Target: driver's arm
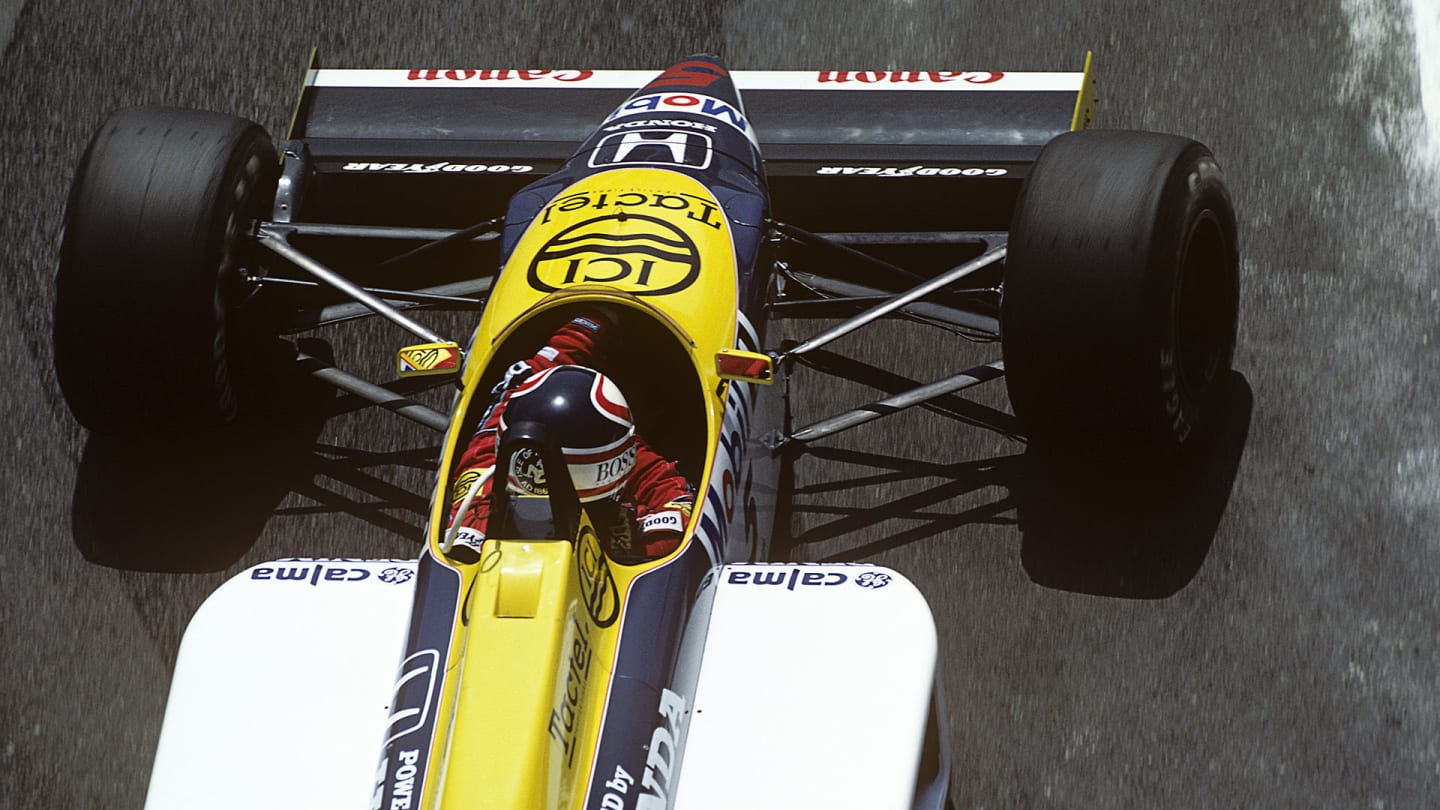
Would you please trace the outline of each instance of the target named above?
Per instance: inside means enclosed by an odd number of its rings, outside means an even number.
[[[655,452],[642,438],[636,435],[637,455],[636,464],[626,487],[631,494],[629,499],[635,504],[636,518],[646,556],[653,559],[669,554],[679,546],[693,511],[695,496],[694,488],[680,472],[676,463]]]
[[[505,377],[493,392],[494,397],[479,426],[455,466],[447,526],[454,522],[454,512],[464,499],[470,485],[481,475],[495,465],[500,420],[508,394],[534,373],[560,365],[591,365],[602,348],[604,338],[610,327],[607,321],[596,313],[582,312],[560,327],[540,350],[527,360],[517,362],[508,369]],[[478,548],[485,535],[489,495],[496,480],[492,477],[472,501],[471,507],[462,518],[455,543]]]

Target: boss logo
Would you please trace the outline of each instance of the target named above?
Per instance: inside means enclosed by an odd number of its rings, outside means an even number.
[[[657,129],[616,133],[603,138],[589,157],[589,166],[593,168],[621,165],[657,165],[682,166],[705,170],[710,164],[714,146],[709,136],[701,132],[671,129]]]
[[[597,486],[607,486],[616,482],[634,468],[637,450],[633,445],[617,458],[600,462],[594,465],[594,480]]]
[[[554,234],[535,255],[528,268],[527,280],[534,289],[550,293],[575,284],[606,284],[638,296],[667,295],[689,288],[700,275],[700,254],[693,240],[681,229],[661,219],[649,215],[621,213],[588,219]]]

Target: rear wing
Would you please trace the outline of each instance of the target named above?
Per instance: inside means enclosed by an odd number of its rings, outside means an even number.
[[[790,218],[786,203],[803,200],[893,200],[897,180],[930,178],[925,187],[954,189],[956,181],[979,180],[1008,200],[1023,177],[1043,145],[1058,134],[1090,125],[1095,97],[1088,56],[1083,73],[1009,73],[982,71],[731,71],[749,122],[758,137],[778,215]],[[345,195],[409,196],[422,177],[474,180],[463,185],[500,202],[529,181],[557,170],[614,109],[658,72],[629,70],[321,69],[311,62],[290,134],[292,151],[306,150],[308,166]],[[338,180],[340,175],[409,177],[403,189],[389,183]],[[442,183],[446,197],[457,193],[454,182]],[[657,110],[654,121],[666,121],[664,110]]]
[[[1056,134],[1086,125],[1093,102],[1086,73],[1018,73],[927,71],[829,71],[734,71],[732,75],[758,136],[769,176],[841,174],[844,164],[1024,164]],[[384,70],[312,69],[308,73],[292,138],[304,139],[322,168],[341,163],[431,163],[447,160],[454,165],[507,165],[541,175],[555,171],[623,100],[657,74],[653,71],[528,70]]]

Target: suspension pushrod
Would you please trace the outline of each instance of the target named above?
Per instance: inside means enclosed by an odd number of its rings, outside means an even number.
[[[288,243],[283,234],[261,227],[258,242],[323,282],[331,286],[426,342],[438,343],[451,342],[442,336],[408,317],[394,307],[350,281]]]
[[[794,226],[779,222],[772,222],[773,227],[780,233],[803,244],[827,248],[862,262],[912,280],[918,280],[922,277],[913,272],[841,243]]]
[[[489,292],[490,279],[480,279],[422,289],[413,293],[396,295],[397,308],[403,309],[419,307],[428,307],[442,309],[478,309],[484,306],[485,300],[462,296]],[[375,315],[366,305],[352,302],[326,306],[318,310],[302,310],[297,313],[287,328],[289,334],[332,324]],[[390,291],[370,290],[387,298]],[[290,282],[305,284],[314,284],[314,282]]]
[[[987,245],[1004,241],[1008,235],[1006,232],[976,231],[948,231],[944,232],[826,232],[811,234],[821,240],[842,245],[961,245],[978,244]],[[785,226],[793,230],[798,230],[791,226]]]
[[[920,301],[911,303],[902,309],[903,314],[982,332],[992,337],[999,335],[999,321],[994,316],[957,307]],[[818,275],[788,271],[787,275],[803,287],[814,289],[827,296],[834,295],[838,297],[824,299],[828,301],[850,301],[872,303],[877,297],[880,302],[888,300],[892,294],[883,294],[873,288],[847,282],[825,278]],[[1000,290],[989,288],[972,288],[946,291],[952,294],[969,294],[989,293],[998,294]]]
[[[489,289],[489,280],[485,279],[478,282],[466,282],[408,291],[363,286],[364,290],[387,300],[410,304],[434,305],[451,304],[466,307],[476,307],[484,305],[483,299],[465,297],[464,291],[472,290],[482,292]],[[265,277],[254,280],[260,286],[270,285],[308,289],[317,289],[322,285],[318,282],[276,277]],[[450,288],[463,291],[458,293],[438,292]],[[340,306],[353,306],[353,304],[345,304]]]
[[[872,308],[836,325],[814,337],[801,343],[780,356],[780,360],[801,355],[827,344],[883,317],[948,285],[1004,258],[1008,249],[1000,247],[962,264],[907,292],[894,297],[885,303]]]
[[[295,234],[306,236],[363,238],[434,242],[459,238],[463,234],[470,234],[469,238],[479,241],[484,241],[499,237],[499,231],[493,230],[493,225],[498,224],[499,219],[493,219],[465,229],[430,228],[397,226],[377,226],[328,223],[288,223],[264,221],[259,223],[260,230],[274,233]]]
[[[785,441],[810,442],[970,387],[1002,377],[1004,373],[1003,361],[995,361],[928,384],[874,402],[817,422],[796,431]]]
[[[493,218],[419,246],[411,250],[381,262],[379,267],[383,269],[393,267],[415,258],[443,248],[451,244],[474,240],[489,240],[498,236],[499,232],[494,230],[495,226],[503,222],[503,218]]]
[[[441,432],[448,430],[449,419],[443,414],[406,397],[344,371],[327,362],[302,352],[297,354],[297,361],[306,372],[329,385],[425,426]]]

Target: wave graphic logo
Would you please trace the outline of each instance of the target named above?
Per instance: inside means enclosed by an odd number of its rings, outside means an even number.
[[[701,263],[699,252],[693,240],[677,226],[653,216],[627,213],[620,213],[584,220],[557,233],[536,253],[529,266],[527,280],[534,289],[544,292],[554,292],[564,287],[581,284],[603,284],[639,296],[656,296],[673,294],[691,286],[699,276]]]

